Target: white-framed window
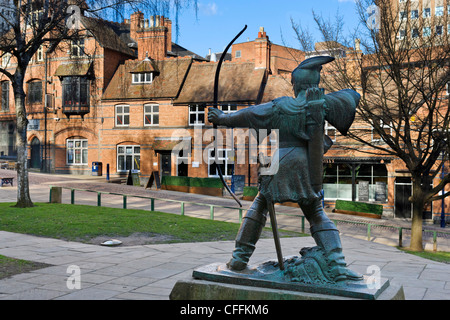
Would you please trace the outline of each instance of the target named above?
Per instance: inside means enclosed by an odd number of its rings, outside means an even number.
[[[429,8],[424,8],[423,11],[423,18],[426,18],[431,17],[431,9]]]
[[[118,126],[129,126],[130,122],[130,106],[128,105],[118,105],[116,106],[115,107],[115,115],[116,113],[115,120],[115,125]]]
[[[189,107],[189,125],[204,125],[205,123],[205,106],[203,105],[192,105],[190,106]]]
[[[121,145],[117,147],[117,172],[126,172],[130,170],[140,171],[140,145]]]
[[[373,127],[372,126],[372,142],[378,142],[383,141],[383,140],[379,132],[375,131]],[[390,134],[392,133],[391,126],[383,121],[384,120],[380,120],[380,127],[384,130],[386,134]]]
[[[328,123],[328,121],[325,121],[324,131],[327,136],[334,142],[336,142],[336,133],[337,131],[335,127]]]
[[[145,104],[144,107],[144,126],[158,126],[159,124],[159,105],[157,104]]]
[[[241,58],[241,50],[237,50],[235,54],[235,58]]]
[[[82,57],[86,55],[85,50],[85,39],[83,38],[79,39],[76,39],[72,40],[71,45],[71,56],[74,57]]]
[[[36,60],[37,62],[41,62],[44,61],[44,47],[42,44],[37,51],[36,56]]]
[[[435,27],[436,31],[436,35],[441,36],[443,33],[443,27],[442,25],[438,25]]]
[[[27,24],[28,26],[32,26],[37,27],[42,21],[44,17],[44,10],[34,10],[28,17]]]
[[[406,31],[404,30],[399,30],[399,33],[397,37],[398,40],[402,40],[404,39],[406,35]]]
[[[435,9],[435,16],[443,16],[444,14],[444,7],[442,6],[436,6]]]
[[[411,10],[411,19],[418,19],[419,15],[419,11],[417,10]]]
[[[66,147],[67,165],[88,165],[88,139],[68,139]]]
[[[132,76],[132,83],[135,84],[149,84],[153,82],[153,73],[134,73]]]
[[[413,30],[412,28],[412,32],[411,35],[412,33],[412,38],[418,38],[419,36],[419,29],[415,28]]]
[[[218,160],[217,164],[221,169],[224,177],[231,177],[233,173],[233,153],[231,149],[218,149]],[[219,174],[214,163],[215,163],[215,149],[208,149],[208,177],[215,177],[219,176]]]
[[[399,15],[399,19],[400,21],[405,20],[407,20],[408,14],[408,12],[406,11],[400,11]]]
[[[9,53],[4,53],[4,54],[2,58],[2,68],[6,68],[9,67],[12,55]]]
[[[237,105],[227,104],[228,105],[223,105],[221,106],[221,110],[226,114],[230,114],[236,112],[237,112]]]
[[[423,37],[427,37],[431,36],[431,27],[424,27],[423,30]]]

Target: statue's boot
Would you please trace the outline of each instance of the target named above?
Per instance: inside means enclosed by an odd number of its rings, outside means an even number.
[[[343,253],[339,232],[333,222],[329,221],[317,226],[311,227],[311,233],[317,245],[324,250],[328,263],[330,274],[334,281],[338,282],[348,280],[355,281],[359,281],[363,279],[363,277],[347,267]]]
[[[263,227],[264,227],[267,219],[267,213],[268,211],[264,197],[258,196],[255,200],[244,218],[236,238],[236,245],[234,251],[233,251],[231,260],[227,264],[228,268],[237,271],[243,271],[247,266],[248,262],[256,247],[255,246],[261,235]]]

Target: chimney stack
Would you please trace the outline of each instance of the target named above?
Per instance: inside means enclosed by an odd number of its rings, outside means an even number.
[[[258,37],[255,41],[255,69],[259,69],[263,68],[267,70],[267,73],[270,73],[270,58],[271,44],[267,35],[262,26],[258,33]]]
[[[145,60],[147,51],[149,57],[154,60],[161,60],[167,57],[167,52],[172,50],[172,22],[167,18],[158,15],[152,16],[148,19],[144,19],[144,14],[141,12],[136,12],[130,16],[130,37],[138,43],[138,60]]]

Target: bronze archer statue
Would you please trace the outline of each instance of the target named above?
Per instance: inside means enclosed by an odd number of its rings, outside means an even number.
[[[347,89],[325,95],[319,85],[322,65],[332,62],[334,58],[327,56],[320,56],[306,59],[292,72],[292,81],[295,97],[282,97],[265,104],[249,107],[232,114],[226,114],[215,108],[209,108],[208,120],[216,125],[231,127],[243,127],[255,129],[277,129],[279,134],[279,149],[277,150],[278,170],[275,174],[260,176],[259,193],[244,218],[236,239],[236,246],[227,265],[231,270],[241,271],[246,268],[266,221],[268,213],[274,203],[293,202],[298,203],[310,225],[310,230],[318,248],[322,251],[328,266],[327,272],[333,282],[348,280],[357,281],[362,279],[359,275],[347,268],[338,229],[325,213],[322,206],[323,155],[332,145],[331,139],[324,135],[325,120],[334,126],[341,134],[346,135],[354,119],[360,96],[357,92]]]

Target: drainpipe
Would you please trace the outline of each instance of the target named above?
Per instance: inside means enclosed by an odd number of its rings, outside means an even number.
[[[445,228],[446,227],[445,214],[445,198],[443,197],[442,199],[441,208],[441,219],[440,224],[441,228]],[[442,179],[444,179],[445,175],[445,164],[443,161],[442,168]],[[444,196],[445,192],[444,188],[442,188],[442,197],[443,195]],[[444,151],[442,155],[443,157],[444,160]]]
[[[44,172],[48,173],[48,166],[47,139],[47,97],[48,75],[48,50],[46,50],[45,53],[45,71],[44,82],[45,80],[44,87],[44,139],[44,149],[43,160],[44,160],[41,165],[41,170],[43,169]],[[42,168],[44,163],[45,163],[44,168]]]

